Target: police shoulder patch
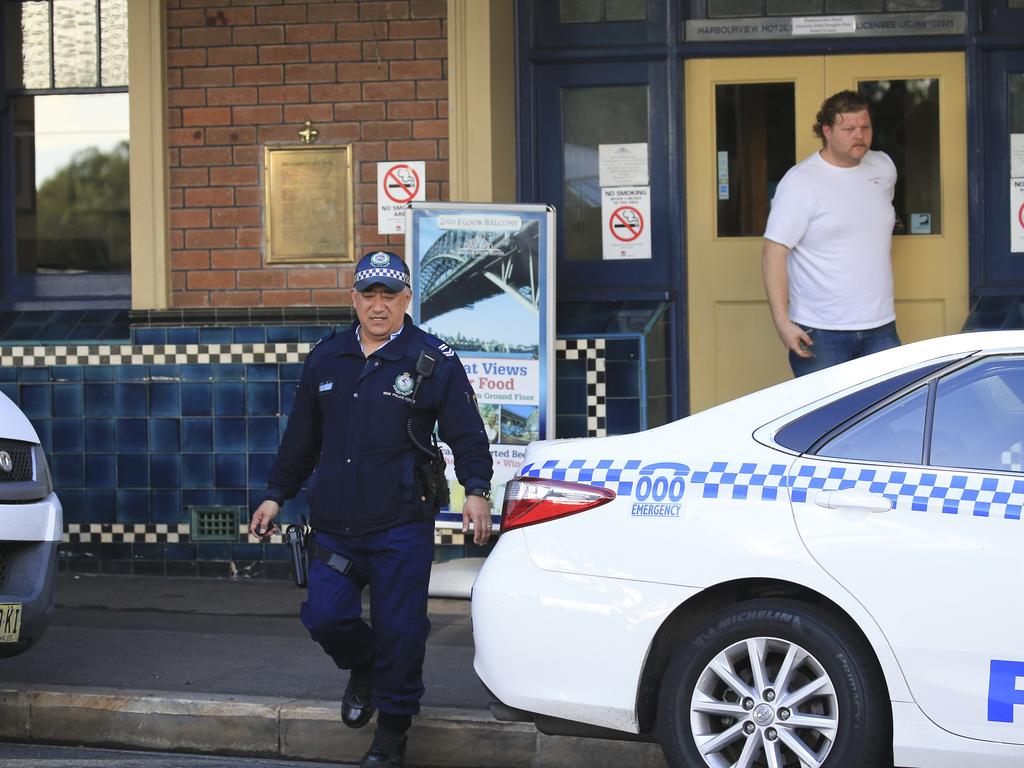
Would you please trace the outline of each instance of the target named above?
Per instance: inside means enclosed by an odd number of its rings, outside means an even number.
[[[455,351],[444,341],[430,334],[426,334],[426,339],[428,344],[437,349],[446,357],[452,357],[455,355]]]

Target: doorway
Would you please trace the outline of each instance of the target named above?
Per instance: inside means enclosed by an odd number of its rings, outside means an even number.
[[[823,99],[842,89],[860,90],[873,103],[874,149],[888,153],[900,172],[894,202],[897,215],[893,247],[897,327],[904,343],[959,331],[966,317],[968,304],[966,97],[963,53],[928,53],[922,54],[693,60],[685,62],[687,241],[690,410],[694,412],[790,378],[787,355],[774,330],[762,284],[760,260],[763,232],[774,190],[785,171],[822,146],[810,130]]]

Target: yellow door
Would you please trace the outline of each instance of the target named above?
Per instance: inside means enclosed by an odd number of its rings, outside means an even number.
[[[897,55],[698,60],[686,61],[686,176],[690,407],[694,412],[791,377],[786,353],[773,328],[761,279],[760,258],[763,230],[775,186],[787,169],[822,146],[810,129],[824,97],[843,89],[860,89],[873,102],[874,148],[888,152],[902,174],[896,190],[897,228],[894,234],[893,257],[898,331],[904,343],[958,331],[966,317],[968,297],[966,165],[966,100],[963,56],[959,52]]]

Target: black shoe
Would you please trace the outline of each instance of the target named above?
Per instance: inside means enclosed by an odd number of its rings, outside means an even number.
[[[341,710],[342,720],[345,725],[351,728],[360,728],[367,724],[376,711],[372,704],[372,678],[370,669],[355,669],[351,670],[349,681],[343,694]]]
[[[360,768],[397,768],[404,765],[407,737],[405,733],[399,734],[378,726],[372,745],[360,764]]]

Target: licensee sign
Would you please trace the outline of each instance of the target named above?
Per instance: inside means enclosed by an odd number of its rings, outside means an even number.
[[[498,525],[505,485],[523,465],[527,445],[532,441],[554,437],[554,283],[555,213],[549,206],[529,204],[430,203],[412,203],[407,212],[406,253],[412,272],[412,313],[413,321],[457,351],[475,395],[493,461],[492,494],[492,522]],[[461,527],[464,490],[455,478],[452,451],[442,443],[451,495],[449,506],[436,518],[438,527]]]

